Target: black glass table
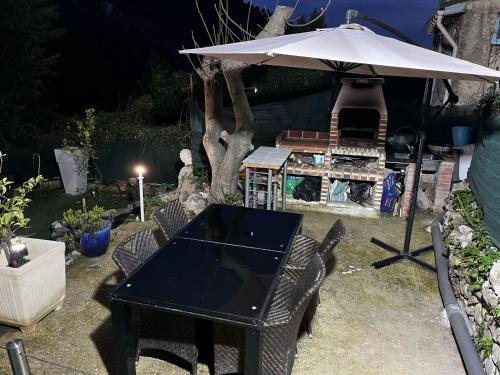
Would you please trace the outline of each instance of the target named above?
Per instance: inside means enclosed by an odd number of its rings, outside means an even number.
[[[112,293],[112,309],[113,331],[119,374],[135,374],[135,355],[137,340],[132,322],[132,310],[138,308],[147,308],[246,327],[245,374],[260,374],[262,345],[261,330],[273,293],[289,253],[294,236],[300,230],[302,215],[298,214],[221,205],[211,205],[183,229],[151,258],[120,284]]]

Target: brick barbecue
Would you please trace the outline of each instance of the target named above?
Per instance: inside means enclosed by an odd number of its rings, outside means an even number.
[[[322,178],[320,204],[330,205],[329,196],[330,179],[364,181],[373,182],[372,196],[373,210],[379,210],[383,187],[384,170],[386,157],[385,146],[388,116],[382,89],[383,79],[343,79],[341,90],[332,111],[330,131],[324,132],[285,130],[276,138],[276,147],[291,149],[294,153],[307,154],[324,154],[325,160],[324,165],[314,165],[289,161],[287,170],[289,174],[309,176],[317,176]],[[332,163],[335,159],[344,156],[368,158],[373,160],[367,167]]]

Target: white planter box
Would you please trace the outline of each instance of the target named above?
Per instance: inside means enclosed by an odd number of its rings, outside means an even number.
[[[84,193],[87,189],[87,169],[88,161],[82,149],[74,148],[71,153],[64,149],[55,149],[54,151],[56,160],[58,164],[64,187],[66,194],[75,195]],[[74,154],[78,159],[83,161],[83,165],[79,168],[79,163],[75,159]]]
[[[53,310],[61,309],[65,296],[66,283],[65,266],[65,244],[61,242],[27,238],[22,238],[27,244],[29,255],[29,262],[18,268],[7,267],[7,261],[3,250],[0,256],[0,323],[20,327],[23,332],[31,332],[35,327],[37,322]]]

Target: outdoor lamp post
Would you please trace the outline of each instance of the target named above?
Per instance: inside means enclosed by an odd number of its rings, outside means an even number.
[[[135,169],[135,170],[138,175],[139,188],[140,208],[140,216],[141,222],[144,222],[144,195],[143,190],[144,190],[143,186],[143,182],[144,178],[143,175],[146,171],[145,167],[141,165],[138,165]]]

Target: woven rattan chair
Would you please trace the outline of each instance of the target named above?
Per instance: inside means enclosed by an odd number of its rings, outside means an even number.
[[[306,266],[308,261],[312,257],[311,253],[317,251],[325,264],[330,261],[333,248],[339,243],[345,234],[345,228],[341,220],[337,220],[326,235],[321,244],[312,238],[302,235],[296,235],[290,257],[286,267],[291,269],[298,276]],[[304,315],[304,320],[309,338],[313,338],[312,325],[312,321],[320,304],[319,290],[313,297]]]
[[[129,237],[117,246],[112,256],[113,261],[117,264],[121,271],[128,277],[134,270],[159,249],[159,245],[150,229],[146,229],[135,234]]]
[[[193,375],[197,374],[197,362],[198,352],[195,343],[195,322],[192,318],[177,316],[149,310],[140,310],[140,333],[138,341],[136,363],[138,362],[142,350],[147,349],[152,349],[165,351],[173,354],[188,362],[191,366]],[[143,231],[136,233],[119,244],[113,254],[112,258],[124,274],[128,276],[139,266],[157,251],[159,246],[151,230],[148,229]]]
[[[337,220],[326,235],[321,243],[318,251],[323,261],[327,265],[332,257],[332,251],[339,242],[341,241],[345,234],[345,226],[341,220]],[[317,306],[320,306],[321,303],[319,293],[312,299],[317,301]]]
[[[296,342],[300,325],[303,315],[310,300],[319,287],[325,276],[325,267],[320,257],[316,253],[298,280],[285,269],[272,301],[263,329],[262,364],[262,375],[290,375],[295,360]],[[222,324],[216,323],[214,327],[214,364],[215,374],[242,373],[244,365],[244,330]]]
[[[324,263],[327,265],[331,258],[331,253],[334,247],[341,241],[345,234],[345,227],[341,220],[337,220],[326,235],[321,244],[319,249],[319,253]]]
[[[184,210],[182,203],[177,199],[163,204],[158,207],[153,214],[154,221],[158,224],[166,239],[170,239],[183,227],[187,224],[188,218]]]
[[[136,363],[137,365],[142,350],[147,349],[159,350],[171,353],[183,359],[191,365],[191,375],[197,375],[197,369],[198,350],[195,344],[196,340],[195,333],[195,321],[193,318],[170,314],[149,310],[143,310],[141,313],[141,327],[140,336],[138,342]]]

